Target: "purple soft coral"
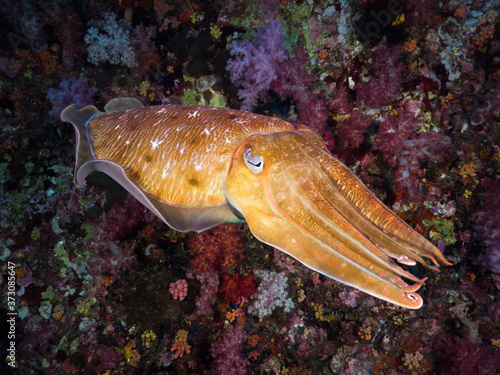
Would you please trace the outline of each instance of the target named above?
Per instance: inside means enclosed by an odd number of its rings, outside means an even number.
[[[288,58],[288,54],[285,49],[284,34],[281,22],[271,21],[268,25],[256,31],[250,41],[245,40],[241,41],[233,41],[228,45],[231,54],[235,58],[228,61],[226,68],[229,71],[231,80],[234,84],[243,87],[238,93],[239,98],[243,101],[241,109],[250,111],[258,99],[263,97],[269,89],[273,81],[277,79],[277,74],[280,64]]]
[[[215,359],[211,367],[211,373],[216,374],[247,374],[246,368],[248,365],[248,360],[242,356],[243,342],[245,340],[246,336],[244,328],[239,325],[229,325],[224,331],[222,341],[212,343],[211,345],[210,352]]]
[[[77,78],[73,77],[61,81],[58,88],[48,88],[47,97],[51,102],[53,106],[48,115],[55,117],[59,117],[60,114],[65,107],[72,103],[76,103],[79,108],[89,104],[93,102],[93,97],[98,90],[95,88],[90,88],[87,83],[85,77],[81,76]]]

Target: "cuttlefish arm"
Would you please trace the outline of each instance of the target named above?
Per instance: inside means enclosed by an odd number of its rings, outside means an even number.
[[[403,269],[395,262],[412,266],[416,262],[426,264],[422,256],[428,257],[437,265],[436,259],[449,265],[439,250],[382,204],[348,168],[332,156],[312,132],[299,129],[295,131],[250,136],[240,147],[233,158],[226,186],[226,197],[229,203],[244,216],[253,234],[262,241],[280,249],[316,271],[379,298],[404,307],[416,309],[422,306],[422,298],[414,292],[425,282]]]

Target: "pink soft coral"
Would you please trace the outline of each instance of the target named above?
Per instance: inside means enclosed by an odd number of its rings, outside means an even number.
[[[226,374],[243,375],[247,373],[248,360],[242,355],[243,343],[246,338],[245,329],[241,326],[236,324],[228,326],[223,333],[222,341],[212,343],[210,349],[211,354],[215,359],[211,366],[211,374]]]
[[[397,115],[391,116],[385,121],[380,124],[378,134],[375,139],[375,147],[382,152],[384,161],[388,163],[390,167],[394,168],[395,177],[394,182],[395,191],[403,196],[405,203],[415,201],[419,201],[422,196],[422,188],[419,179],[423,177],[424,171],[421,167],[422,161],[428,161],[437,162],[441,161],[443,152],[451,146],[451,140],[440,131],[418,132],[420,125],[418,120],[414,114],[404,111],[400,111]]]
[[[364,140],[364,134],[371,125],[371,117],[366,116],[358,110],[353,110],[348,119],[339,123],[338,128],[339,146],[344,148],[355,149],[359,147]]]
[[[476,227],[475,227],[477,235],[484,243],[484,251],[479,255],[478,260],[483,266],[493,272],[500,273],[500,198],[499,194],[500,188],[500,181],[496,181],[486,178],[481,181],[481,185],[485,191],[482,200],[481,209],[475,215]]]
[[[281,65],[278,77],[272,84],[271,89],[277,93],[282,100],[292,99],[296,102],[297,116],[297,122],[302,123],[321,135],[325,129],[328,114],[322,92],[315,90],[313,86],[317,79],[309,74],[306,68],[310,64],[308,54],[301,48],[295,49],[295,56]]]
[[[399,60],[401,53],[401,46],[394,46],[390,48],[382,45],[372,49],[373,59],[373,63],[366,65],[368,69],[373,70],[374,74],[367,82],[361,81],[357,82],[355,86],[359,101],[364,101],[366,106],[374,108],[379,108],[388,105],[397,95],[401,86],[402,80],[401,75],[404,65]]]
[[[177,299],[181,301],[187,296],[188,286],[187,281],[184,279],[180,279],[175,282],[170,284],[169,291],[173,296],[175,300],[176,299]]]
[[[217,295],[219,283],[219,276],[217,272],[204,272],[196,275],[196,279],[201,282],[201,288],[200,293],[196,300],[196,304],[197,310],[200,315],[212,315],[212,307]]]
[[[451,335],[447,333],[443,333],[434,338],[433,347],[440,361],[438,369],[438,373],[443,374],[463,375],[474,374],[481,375],[494,374],[500,372],[500,357],[497,352],[487,347],[467,341],[463,338],[455,338]]]

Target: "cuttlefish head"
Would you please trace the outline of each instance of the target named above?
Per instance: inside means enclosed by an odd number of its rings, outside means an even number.
[[[404,269],[400,265],[412,266],[418,262],[428,266],[421,256],[428,258],[437,266],[436,258],[449,265],[438,249],[410,227],[376,198],[360,180],[343,164],[331,155],[319,138],[310,130],[300,127],[295,131],[250,135],[234,155],[227,180],[226,199],[246,220],[252,233],[260,240],[289,254],[310,268],[325,275],[379,298],[404,307],[417,309],[422,306],[422,299],[416,292],[425,280],[416,277]]]

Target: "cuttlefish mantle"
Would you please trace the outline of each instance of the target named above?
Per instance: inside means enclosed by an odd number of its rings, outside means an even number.
[[[432,268],[422,257],[428,257],[436,267],[439,262],[449,264],[437,248],[408,225],[373,195],[357,176],[331,154],[317,135],[305,126],[296,126],[283,120],[230,109],[175,105],[145,107],[134,98],[112,99],[101,113],[92,105],[78,110],[75,104],[68,106],[61,114],[62,120],[72,123],[76,131],[76,151],[75,184],[80,187],[91,172],[100,171],[109,175],[169,226],[179,231],[203,231],[224,223],[247,222],[252,233],[260,240],[292,256],[313,270],[379,298],[407,308],[420,308],[423,300],[416,292],[424,282],[401,267],[398,263],[410,266],[420,263]]]

